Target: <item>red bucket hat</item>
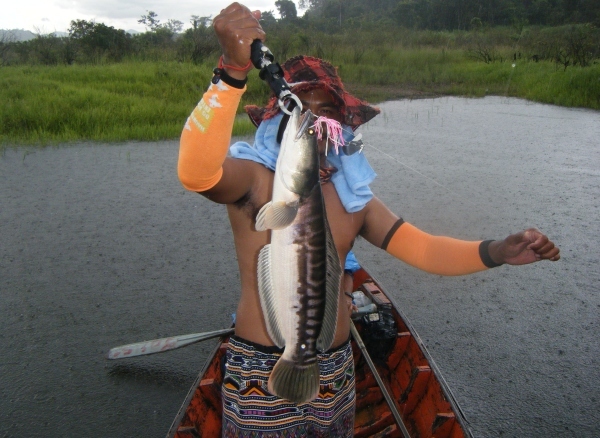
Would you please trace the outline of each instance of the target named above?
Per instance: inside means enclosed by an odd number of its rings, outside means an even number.
[[[365,101],[358,99],[346,91],[335,67],[328,62],[318,58],[300,55],[287,60],[282,66],[285,78],[292,88],[293,92],[297,93],[311,90],[317,88],[323,88],[328,91],[341,107],[341,112],[344,119],[343,123],[350,126],[354,130],[359,126],[367,122],[380,113],[379,108],[372,106]],[[255,105],[249,105],[244,108],[253,123],[257,126],[264,120],[270,119],[279,113],[280,109],[277,102],[277,98],[273,95],[265,107],[259,107]]]

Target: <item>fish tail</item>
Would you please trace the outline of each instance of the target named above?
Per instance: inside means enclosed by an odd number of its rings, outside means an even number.
[[[295,403],[304,403],[313,400],[318,396],[320,386],[319,367],[317,362],[307,365],[303,365],[281,358],[280,358],[274,367],[268,382],[268,391],[281,398],[289,400]]]

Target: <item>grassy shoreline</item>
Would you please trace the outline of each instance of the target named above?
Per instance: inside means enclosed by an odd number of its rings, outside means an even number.
[[[79,141],[119,142],[133,140],[152,141],[177,138],[186,119],[208,84],[212,73],[212,63],[197,66],[190,63],[164,62],[131,62],[119,64],[45,67],[41,66],[20,66],[0,68],[0,144],[4,147],[11,145],[46,145]],[[600,109],[600,65],[583,68],[557,69],[555,64],[548,62],[519,61],[487,64],[467,59],[462,51],[431,50],[412,51],[387,57],[386,61],[365,59],[360,63],[336,63],[349,90],[373,103],[397,99],[452,95],[474,97],[489,95],[502,95],[562,106]],[[266,102],[269,90],[253,71],[234,128],[234,135],[245,135],[254,132],[254,126],[241,113],[244,104]]]

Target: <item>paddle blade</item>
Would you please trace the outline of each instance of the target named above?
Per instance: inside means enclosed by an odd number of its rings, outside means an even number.
[[[195,343],[221,336],[232,334],[234,331],[233,327],[216,331],[192,334],[151,340],[132,344],[129,344],[113,348],[107,353],[107,359],[120,359],[144,355],[159,353],[179,348]]]

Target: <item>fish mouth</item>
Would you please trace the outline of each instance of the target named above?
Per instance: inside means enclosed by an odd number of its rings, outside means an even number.
[[[312,136],[316,133],[313,127],[313,121],[315,118],[314,114],[308,108],[304,113],[300,115],[301,118],[298,125],[298,129],[296,135],[296,141],[300,139],[305,133]]]

